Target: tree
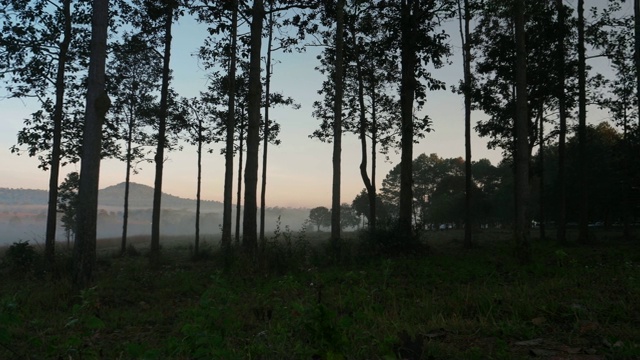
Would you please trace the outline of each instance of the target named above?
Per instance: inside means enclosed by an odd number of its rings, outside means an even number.
[[[148,135],[148,126],[155,120],[150,111],[156,99],[153,93],[159,89],[159,82],[161,75],[161,59],[147,44],[141,37],[134,34],[125,34],[121,43],[113,46],[114,61],[108,70],[108,87],[113,99],[111,123],[119,129],[119,136],[125,143],[125,152],[122,157],[126,165],[122,234],[120,255],[126,254],[129,212],[129,196],[131,175],[138,172],[137,164],[143,161],[149,161],[143,148],[151,142]]]
[[[206,102],[207,98],[205,94],[201,94],[202,98],[182,99],[181,103],[181,107],[187,109],[188,115],[188,126],[186,130],[190,136],[186,140],[197,147],[197,168],[196,203],[195,226],[194,257],[199,256],[200,232],[200,220],[202,169],[202,162],[203,146],[214,141],[220,141],[214,137],[213,126],[215,120],[213,116],[217,115],[213,109]]]
[[[343,86],[344,30],[344,16],[345,0],[338,0],[336,5],[335,62],[334,82],[335,86],[334,109],[333,137],[332,174],[332,191],[331,224],[331,241],[334,252],[337,253],[341,234],[340,218],[341,194],[341,163],[342,129]]]
[[[565,87],[566,81],[565,71],[566,65],[566,59],[565,44],[567,35],[565,18],[566,8],[563,4],[562,0],[556,0],[557,20],[558,24],[556,34],[557,34],[556,65],[558,69],[558,80],[556,86],[556,92],[558,100],[559,124],[559,130],[558,134],[559,138],[558,149],[558,176],[557,180],[559,187],[557,202],[558,213],[557,222],[557,242],[561,244],[566,244],[566,155],[565,155],[567,127],[567,103]]]
[[[313,224],[317,226],[317,231],[319,232],[321,226],[331,226],[331,215],[329,209],[321,206],[322,207],[317,207],[310,210],[309,221]]]
[[[192,11],[197,13],[199,21],[208,23],[210,36],[205,40],[205,44],[200,48],[199,55],[206,69],[211,69],[220,65],[227,70],[225,89],[222,94],[226,95],[226,106],[227,110],[224,127],[225,131],[225,149],[223,153],[225,158],[225,168],[223,198],[223,213],[221,246],[225,252],[229,250],[231,245],[232,223],[233,186],[236,124],[236,98],[237,94],[236,87],[236,67],[238,50],[239,4],[238,0],[224,1],[210,0],[212,1],[202,1],[202,7],[192,7]],[[221,33],[225,34],[222,39],[216,38]],[[236,237],[239,237],[239,231],[236,229]]]
[[[65,114],[69,109],[70,103],[65,96],[69,83],[77,79],[77,67],[81,57],[81,50],[71,45],[73,40],[86,35],[80,26],[73,27],[73,21],[82,18],[80,12],[85,10],[79,5],[73,12],[76,17],[72,18],[72,0],[66,0],[54,4],[44,1],[16,2],[12,1],[2,1],[1,19],[0,52],[0,79],[8,75],[10,80],[7,89],[11,97],[35,97],[44,109],[33,114],[32,119],[25,122],[26,128],[19,133],[18,144],[28,146],[29,155],[33,156],[40,151],[45,151],[47,155],[41,158],[42,168],[49,171],[49,193],[45,242],[45,260],[49,267],[54,261],[59,171],[63,158],[69,156],[69,151],[63,148],[63,135],[65,124]],[[19,152],[18,147],[13,147],[12,152]],[[70,159],[77,159],[77,154],[72,154]],[[53,87],[53,101],[50,87]]]
[[[290,51],[290,47],[297,41],[287,36],[283,38],[274,38],[274,26],[279,34],[283,34],[281,23],[276,16],[275,1],[270,1],[269,6],[268,36],[266,62],[265,88],[264,103],[264,119],[262,127],[262,139],[263,143],[262,166],[261,195],[260,200],[260,230],[259,237],[262,244],[265,242],[265,222],[266,200],[266,194],[268,159],[268,149],[269,143],[279,144],[281,142],[276,138],[279,131],[279,125],[270,118],[270,108],[274,105],[292,105],[296,109],[301,106],[293,103],[293,99],[284,97],[278,93],[273,93],[271,89],[271,79],[273,71],[273,63],[272,58],[273,52],[279,50]],[[279,43],[274,45],[274,39]]]
[[[597,76],[600,93],[596,100],[599,106],[609,112],[615,125],[622,129],[622,145],[620,151],[624,160],[623,168],[625,173],[621,184],[627,195],[621,202],[626,214],[623,216],[624,228],[623,232],[626,238],[631,238],[631,227],[634,192],[633,185],[633,162],[638,155],[631,150],[631,134],[635,126],[633,121],[638,115],[636,88],[637,75],[634,71],[634,20],[632,15],[622,16],[615,15],[622,10],[622,1],[609,1],[608,7],[599,12],[596,8],[592,9],[592,18],[597,19],[586,30],[586,36],[593,47],[602,51],[609,60],[613,71],[613,77],[609,79],[602,76]]]
[[[169,93],[170,71],[171,42],[172,38],[171,34],[174,16],[177,5],[174,0],[169,0],[162,6],[158,4],[146,3],[150,6],[148,9],[151,19],[163,21],[164,38],[163,43],[164,48],[163,59],[162,81],[160,99],[160,105],[158,119],[157,149],[155,156],[155,172],[151,238],[150,253],[150,260],[154,265],[158,261],[160,249],[160,225],[161,203],[163,175],[164,154],[166,143],[166,136],[167,120],[169,113]]]
[[[96,232],[99,176],[101,153],[102,125],[106,114],[110,106],[110,100],[105,90],[105,72],[107,35],[109,22],[109,0],[94,0],[93,4],[92,27],[86,108],[86,117],[84,127],[81,168],[78,194],[79,198],[78,205],[76,237],[73,254],[74,263],[73,282],[77,288],[86,288],[93,279],[96,256]]]
[[[524,263],[531,261],[531,251],[529,241],[528,207],[529,203],[529,164],[530,160],[529,135],[529,123],[527,103],[527,53],[525,41],[525,22],[524,18],[525,6],[525,0],[515,0],[515,14],[516,64],[515,73],[516,97],[515,140],[516,144],[515,151],[515,164],[516,174],[515,178],[516,188],[515,194],[516,200],[516,218],[514,232],[514,236],[516,244],[516,257]]]
[[[61,221],[66,235],[67,243],[67,247],[69,247],[72,234],[75,236],[76,222],[76,218],[78,203],[78,198],[79,176],[78,172],[70,172],[66,177],[59,187],[58,195],[57,211],[62,214]]]
[[[444,83],[433,78],[425,68],[429,62],[437,68],[443,65],[443,59],[450,55],[450,48],[446,41],[448,37],[447,33],[435,31],[441,17],[449,16],[451,12],[451,3],[444,1],[430,1],[426,2],[403,0],[394,7],[394,13],[390,18],[393,25],[400,33],[390,34],[398,39],[392,44],[400,51],[401,77],[400,85],[401,129],[401,172],[398,229],[401,237],[408,238],[412,237],[412,212],[413,208],[412,179],[412,168],[414,133],[414,102],[417,98],[419,104],[424,102],[427,89],[432,90],[444,89]]]
[[[436,154],[420,154],[413,162],[412,166],[413,172],[412,176],[413,182],[413,186],[412,193],[414,197],[411,202],[415,205],[412,209],[412,224],[419,228],[426,226],[430,221],[429,217],[430,203],[431,199],[439,184],[446,178],[464,176],[464,162],[462,158],[452,159],[442,159]],[[381,191],[381,196],[384,202],[395,210],[399,208],[401,192],[401,166],[399,163],[389,172],[383,181],[383,185]]]
[[[260,77],[261,69],[261,53],[263,22],[265,12],[263,0],[254,0],[251,12],[251,23],[250,30],[251,34],[248,94],[248,104],[247,111],[248,115],[247,134],[247,156],[244,174],[244,207],[243,230],[243,246],[246,252],[253,253],[257,247],[257,196],[259,133],[262,86]]]
[[[354,211],[358,214],[367,218],[367,222],[371,222],[373,217],[371,212],[371,207],[369,203],[370,197],[366,189],[364,189],[353,199],[351,206]],[[375,207],[376,209],[375,215],[377,223],[388,221],[390,215],[386,205],[382,200],[380,196],[375,197],[377,203]]]
[[[471,84],[472,80],[471,76],[471,60],[472,62],[470,28],[471,12],[469,0],[464,0],[464,30],[463,32],[462,18],[463,18],[460,1],[458,0],[458,12],[461,40],[463,52],[463,69],[464,77],[462,87],[465,104],[465,210],[465,229],[464,246],[468,248],[472,246],[472,227],[473,223],[471,213],[473,180],[472,173],[471,134]]]
[[[228,113],[226,127],[225,167],[225,173],[223,221],[222,236],[221,242],[223,249],[229,249],[231,240],[231,219],[233,176],[233,154],[235,119],[235,87],[236,65],[237,41],[238,13],[238,0],[232,0],[231,3],[232,20],[231,25],[231,44],[229,54],[229,81],[228,85],[229,89],[228,98]]]
[[[360,221],[356,211],[347,203],[342,203],[341,208],[340,225],[342,229],[346,228],[355,227],[359,225]]]

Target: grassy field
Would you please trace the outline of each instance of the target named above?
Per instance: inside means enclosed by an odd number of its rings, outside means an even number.
[[[640,243],[623,243],[602,233],[594,245],[559,247],[551,242],[534,242],[534,264],[522,266],[513,261],[508,232],[488,231],[478,234],[476,248],[463,251],[458,231],[424,234],[430,250],[425,254],[383,256],[359,247],[356,234],[344,245],[340,258],[329,257],[322,241],[328,234],[284,232],[267,245],[259,262],[236,254],[225,262],[213,247],[207,244],[198,262],[191,259],[189,239],[164,240],[162,266],[152,270],[144,253],[147,239],[138,238],[126,257],[115,257],[118,241],[102,241],[95,287],[75,294],[66,276],[41,274],[36,263],[22,269],[5,258],[0,270],[0,359],[531,359],[640,359]],[[67,255],[59,255],[57,273],[64,274],[70,262]]]

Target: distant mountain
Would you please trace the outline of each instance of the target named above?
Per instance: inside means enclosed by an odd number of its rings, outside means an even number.
[[[48,191],[44,190],[0,188],[0,204],[5,205],[47,205],[48,201]],[[129,204],[130,208],[134,208],[143,209],[152,208],[153,200],[153,188],[146,185],[135,183],[130,183]],[[123,208],[124,198],[125,183],[121,183],[116,185],[107,187],[99,191],[99,206]],[[162,200],[162,208],[167,209],[187,209],[195,211],[195,200],[183,198],[163,193]],[[212,201],[201,201],[202,211],[214,211],[221,210],[223,206],[222,202]]]
[[[132,182],[130,183],[129,204],[129,208],[152,208],[153,204],[153,187]],[[125,182],[119,184],[107,187],[99,191],[99,206],[110,206],[122,208],[124,205],[124,200]],[[188,199],[175,196],[169,194],[163,193],[162,198],[162,208],[167,209],[187,209],[195,211],[196,200],[192,199]],[[217,201],[202,200],[201,205],[203,211],[209,211],[222,210],[223,204]]]

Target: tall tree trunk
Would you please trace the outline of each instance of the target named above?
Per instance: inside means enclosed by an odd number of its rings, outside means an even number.
[[[470,24],[471,14],[468,0],[464,0],[464,31],[463,33],[462,14],[460,0],[458,0],[459,23],[461,39],[463,50],[463,64],[464,82],[463,87],[465,111],[465,229],[464,246],[468,248],[472,247],[472,231],[473,227],[472,206],[472,193],[473,189],[472,166],[471,133],[471,96],[470,92],[471,84],[471,54],[470,31]]]
[[[336,49],[334,82],[335,86],[334,111],[333,138],[332,173],[332,200],[331,223],[331,242],[334,252],[339,251],[339,243],[341,235],[340,217],[341,183],[341,163],[342,129],[342,114],[344,86],[343,79],[344,26],[344,14],[345,0],[338,0],[336,12]]]
[[[401,80],[400,95],[401,117],[401,162],[399,212],[398,225],[399,235],[408,239],[412,236],[413,191],[412,186],[413,137],[414,133],[413,124],[413,109],[416,86],[415,69],[417,61],[416,56],[416,34],[417,28],[416,14],[420,1],[401,0]]]
[[[238,0],[231,0],[233,9],[232,12],[231,37],[231,49],[228,74],[228,87],[229,91],[228,98],[228,113],[226,127],[225,167],[223,206],[223,219],[221,243],[221,247],[225,252],[229,250],[231,243],[232,210],[233,184],[234,139],[235,131],[235,99],[236,95],[235,90],[237,38],[238,16]],[[240,180],[238,184],[240,187]]]
[[[524,16],[525,0],[515,0],[516,62],[516,119],[515,123],[516,139],[516,155],[515,159],[516,175],[516,216],[514,236],[516,243],[516,256],[523,263],[531,262],[531,252],[529,238],[528,210],[529,204],[529,165],[530,161],[529,138],[529,128],[527,93],[526,61],[525,26]]]
[[[367,156],[367,133],[366,108],[364,99],[365,95],[364,76],[362,66],[362,61],[357,41],[356,31],[353,23],[349,25],[352,35],[352,45],[356,61],[356,65],[358,88],[359,116],[359,133],[361,148],[361,162],[359,167],[361,177],[366,188],[369,201],[369,230],[375,230],[375,214],[371,206],[373,203],[375,208],[375,190],[367,172],[368,161]]]
[[[196,202],[195,229],[194,257],[197,258],[199,253],[200,233],[200,223],[201,201],[201,194],[202,172],[202,165],[203,131],[202,119],[198,116],[198,133],[197,156],[197,181]]]
[[[638,108],[638,115],[640,118],[640,0],[634,0],[634,37],[635,43],[634,60],[635,64],[636,84],[636,104]],[[638,124],[640,127],[640,119]]]
[[[52,151],[50,167],[49,192],[45,241],[45,261],[46,267],[50,269],[54,263],[55,247],[55,241],[57,221],[57,211],[58,189],[60,162],[64,98],[66,86],[64,77],[67,60],[67,56],[72,34],[72,23],[70,7],[71,0],[64,0],[62,6],[64,17],[64,29],[63,38],[60,44],[55,85],[56,89],[55,93],[56,99],[54,107],[53,121],[54,125]]]
[[[566,244],[566,167],[565,163],[566,155],[567,112],[566,108],[565,81],[565,48],[564,44],[565,40],[565,10],[562,0],[556,0],[556,5],[558,12],[558,21],[559,25],[557,31],[558,39],[556,64],[558,67],[558,81],[557,88],[560,126],[559,131],[558,156],[558,183],[559,189],[557,201],[558,214],[557,225],[557,242],[560,244]]]
[[[540,165],[539,174],[539,184],[540,188],[539,193],[539,214],[540,222],[539,226],[540,236],[540,240],[544,240],[546,237],[546,228],[545,224],[546,220],[545,211],[545,201],[544,176],[545,172],[544,155],[545,146],[544,145],[544,127],[543,104],[541,103],[539,111],[539,141],[540,145],[539,150],[539,167]]]
[[[76,236],[73,254],[73,283],[76,288],[81,289],[86,288],[93,280],[96,257],[96,233],[100,166],[102,133],[102,126],[106,114],[110,106],[110,100],[105,90],[105,73],[107,50],[107,38],[109,19],[109,0],[94,0],[92,12],[92,33],[91,37],[86,108],[85,117],[78,199]]]
[[[235,239],[237,245],[240,241],[240,235],[241,231],[240,228],[242,209],[242,185],[243,163],[244,141],[244,114],[242,114],[240,126],[239,142],[239,146],[238,151],[239,155],[238,176],[237,175],[238,186],[237,193],[236,210]]]
[[[265,221],[266,199],[267,168],[269,135],[270,123],[269,117],[270,99],[271,63],[273,32],[273,12],[270,12],[269,23],[266,65],[265,96],[264,116],[263,141],[262,175],[261,190],[260,224],[260,231],[259,236],[261,244],[264,245],[265,239]]]
[[[588,184],[587,173],[586,130],[586,69],[585,46],[584,2],[584,0],[578,0],[578,76],[579,98],[579,109],[578,113],[579,119],[578,129],[579,149],[579,209],[579,231],[578,240],[581,244],[589,242],[588,225]]]
[[[369,225],[370,230],[375,231],[377,227],[377,195],[376,182],[377,140],[377,113],[376,102],[375,85],[372,81],[371,88],[371,139],[372,143],[371,148],[371,180],[372,192],[369,196],[369,210],[370,214]]]
[[[636,80],[636,102],[638,118],[638,123],[635,125],[640,129],[640,0],[634,0],[634,57]],[[627,209],[628,213],[625,217],[627,219],[625,226],[625,235],[627,239],[631,239],[633,236],[633,232],[631,226],[626,224],[630,223],[634,216],[633,201],[633,188],[631,188],[632,184],[629,183],[627,187],[629,190],[628,203],[629,205]],[[627,173],[631,175],[627,177],[631,183],[633,174],[629,165]],[[628,150],[626,155],[631,162],[633,154]]]
[[[264,11],[263,0],[254,0],[252,11],[250,52],[249,86],[248,97],[248,120],[246,146],[247,150],[247,156],[244,175],[245,184],[244,197],[243,238],[243,246],[246,252],[253,253],[257,247],[257,190],[259,147],[259,134],[262,86],[261,81],[261,52]]]
[[[136,106],[132,106],[132,111],[128,123],[127,143],[126,158],[126,164],[125,185],[124,198],[123,221],[120,256],[125,255],[127,242],[129,201],[130,183],[131,175],[132,151],[133,131],[135,119],[133,110]],[[135,96],[132,96],[132,101],[135,101]]]
[[[160,107],[157,151],[155,157],[156,166],[155,171],[154,194],[153,199],[152,222],[152,234],[150,250],[150,260],[152,264],[156,265],[159,260],[160,250],[160,228],[161,206],[162,187],[163,177],[164,153],[166,142],[166,125],[168,114],[168,104],[170,73],[170,61],[172,36],[173,10],[174,5],[173,0],[169,0],[166,5],[165,14],[165,32],[162,81]]]

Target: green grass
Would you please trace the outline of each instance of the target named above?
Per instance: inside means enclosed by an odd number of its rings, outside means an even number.
[[[514,259],[508,233],[486,232],[479,234],[479,246],[471,250],[461,250],[460,232],[427,233],[430,254],[418,256],[363,256],[358,245],[346,243],[340,262],[330,260],[320,240],[306,241],[319,235],[284,232],[278,242],[267,247],[261,262],[235,254],[232,261],[224,263],[217,252],[210,248],[208,260],[191,261],[189,246],[175,238],[172,246],[164,245],[162,266],[152,271],[145,256],[113,257],[111,250],[102,252],[95,286],[79,294],[73,292],[67,277],[50,277],[35,272],[16,274],[6,265],[0,270],[0,358],[139,359],[525,359],[538,350],[559,356],[594,355],[609,359],[640,359],[640,244],[604,242],[586,247],[558,247],[552,243],[534,243],[534,264],[520,267]]]

